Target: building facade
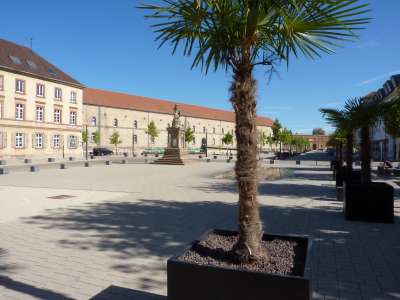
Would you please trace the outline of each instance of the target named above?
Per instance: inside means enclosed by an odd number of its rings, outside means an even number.
[[[211,151],[218,152],[220,148],[234,148],[236,144],[234,139],[232,145],[222,145],[222,137],[229,132],[234,136],[235,124],[235,117],[233,112],[186,104],[119,93],[95,89],[88,88],[84,89],[84,126],[88,126],[89,150],[97,146],[101,147],[114,148],[114,145],[110,144],[110,137],[115,131],[119,134],[121,141],[117,148],[118,152],[139,153],[148,148],[164,148],[167,144],[167,128],[171,125],[175,103],[181,112],[181,124],[183,131],[190,127],[194,133],[194,140],[189,143],[182,142],[181,147],[197,152],[205,143]],[[272,133],[272,120],[264,117],[257,117],[257,130],[263,132],[269,137]],[[159,135],[153,140],[147,133],[148,126],[152,120],[155,124]],[[95,140],[97,134],[99,139]]]
[[[118,146],[118,152],[140,153],[147,148],[164,148],[167,144],[167,128],[172,121],[174,102],[87,88],[77,81],[35,53],[30,49],[5,40],[0,39],[0,157],[41,157],[82,156],[84,152],[82,133],[87,131],[89,151],[96,146],[114,149],[110,141],[111,134],[118,132],[121,142]],[[195,140],[181,145],[189,150],[199,150],[205,143],[209,149],[216,152],[221,148],[232,148],[236,146],[235,139],[231,145],[222,145],[222,137],[229,132],[234,136],[235,124],[235,116],[233,112],[186,104],[178,103],[181,114],[182,129],[192,128]],[[272,133],[272,120],[264,117],[257,117],[257,131],[262,131],[269,137]],[[153,140],[147,133],[148,126],[153,120],[159,135]]]
[[[327,135],[310,135],[300,134],[296,134],[296,136],[302,137],[306,139],[310,142],[310,146],[308,150],[323,150],[327,149],[327,143],[329,139],[329,136]]]
[[[386,132],[383,120],[380,120],[374,127],[370,129],[371,135],[371,150],[372,158],[377,161],[390,160],[400,160],[400,140],[398,137],[394,137],[390,135]],[[386,81],[382,88],[375,92],[371,93],[365,97],[364,96],[364,101],[391,101],[396,98],[400,97],[400,75],[393,75],[390,79]]]
[[[82,153],[80,143],[82,124],[82,108],[83,86],[78,82],[36,54],[32,50],[4,40],[0,40],[0,157],[9,156],[44,156],[63,155],[76,156]]]

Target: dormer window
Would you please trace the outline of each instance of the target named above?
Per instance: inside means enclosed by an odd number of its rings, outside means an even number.
[[[14,64],[21,65],[22,63],[20,59],[18,57],[10,55],[9,57],[10,59]]]
[[[26,60],[27,63],[31,69],[35,70],[39,69],[38,68],[35,62],[34,62],[30,60]]]

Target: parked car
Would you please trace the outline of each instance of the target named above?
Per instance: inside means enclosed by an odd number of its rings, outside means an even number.
[[[109,149],[105,148],[93,148],[93,151],[92,152],[94,156],[99,156],[112,155],[113,153],[114,152]]]

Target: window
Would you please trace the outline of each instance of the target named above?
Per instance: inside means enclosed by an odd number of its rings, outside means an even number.
[[[118,119],[115,118],[113,121],[113,127],[118,127]]]
[[[76,104],[77,102],[77,93],[75,91],[71,91],[70,96],[70,103]]]
[[[37,84],[36,87],[36,96],[41,97],[45,97],[45,85],[43,84]]]
[[[94,115],[91,119],[91,126],[97,126],[97,120],[95,116]]]
[[[196,130],[195,126],[193,124],[193,132],[197,131]]]
[[[94,131],[92,134],[91,132],[90,141],[91,143],[95,143],[96,139],[96,134]]]
[[[213,134],[215,134],[215,128],[213,128]]]
[[[137,143],[138,140],[137,135],[133,135],[133,140],[134,144],[138,144]]]
[[[70,114],[70,125],[76,125],[77,123],[77,112],[75,111],[71,111]]]
[[[203,133],[206,133],[206,127],[203,127]]]
[[[0,89],[1,91],[4,90],[4,76],[2,75],[0,75]]]
[[[36,134],[35,135],[35,141],[34,139],[35,145],[34,143],[35,147],[35,148],[40,149],[44,148],[43,147],[43,134],[39,133]]]
[[[4,109],[4,102],[2,101],[0,101],[0,119],[4,118],[3,117]]]
[[[17,103],[16,106],[16,120],[24,120],[24,105],[19,103]]]
[[[213,145],[215,145],[215,138],[213,138]]]
[[[0,132],[0,149],[2,149],[6,148],[7,144],[7,133],[5,132]]]
[[[24,148],[24,134],[22,133],[16,133],[15,136],[15,148]]]
[[[36,109],[36,121],[41,122],[45,121],[44,120],[44,107],[42,106],[37,106]]]
[[[60,146],[60,135],[54,135],[53,138],[53,147],[55,148],[59,148]]]
[[[22,63],[20,59],[18,57],[10,55],[9,57],[14,64],[21,65]]]
[[[60,100],[62,99],[62,92],[61,88],[55,88],[55,93],[54,95],[55,99]]]
[[[224,128],[222,128],[222,134],[224,134]]]
[[[59,109],[55,109],[54,112],[54,122],[60,124],[62,120],[61,119],[61,110]]]
[[[133,126],[136,130],[138,127],[138,122],[136,119],[133,124]]]
[[[16,79],[16,93],[19,93],[24,94],[25,92],[25,82],[24,80]]]
[[[195,136],[193,139],[193,145],[195,145],[196,141]]]
[[[34,62],[30,60],[26,60],[27,63],[31,69],[35,70],[39,69],[38,68],[35,62]]]
[[[77,136],[69,136],[68,144],[69,148],[77,148]]]

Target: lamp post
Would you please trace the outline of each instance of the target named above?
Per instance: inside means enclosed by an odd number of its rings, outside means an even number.
[[[85,136],[86,134],[85,144],[86,160],[88,160],[88,138],[89,140],[88,133],[88,126],[86,123],[85,128]]]

